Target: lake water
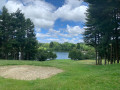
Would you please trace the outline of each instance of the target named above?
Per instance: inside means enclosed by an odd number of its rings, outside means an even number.
[[[68,57],[69,53],[67,52],[53,52],[56,53],[57,57],[56,59],[70,59]]]

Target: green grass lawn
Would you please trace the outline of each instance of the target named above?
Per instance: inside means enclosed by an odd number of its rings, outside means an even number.
[[[43,66],[47,66],[56,67],[61,69],[65,71],[63,72],[58,74],[47,79],[39,79],[30,81],[18,80],[10,79],[6,79],[2,77],[0,77],[0,90],[120,90],[120,64],[108,65],[104,66],[106,65],[96,66],[95,64],[94,66],[95,62],[94,60],[75,61],[69,60],[55,60],[42,62],[34,61],[14,61],[0,60],[0,66],[9,65],[28,65]]]

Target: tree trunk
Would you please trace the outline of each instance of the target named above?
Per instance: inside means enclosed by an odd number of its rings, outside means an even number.
[[[113,64],[113,45],[111,43],[111,51],[110,60],[110,64]]]
[[[8,54],[6,52],[5,57],[5,59],[8,60]]]
[[[117,63],[119,63],[119,48],[118,37],[116,37],[116,55]]]
[[[98,58],[97,49],[96,52],[96,65],[98,65]]]
[[[105,66],[106,64],[106,57],[107,57],[105,53]]]

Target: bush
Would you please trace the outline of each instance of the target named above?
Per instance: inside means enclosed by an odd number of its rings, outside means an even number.
[[[95,59],[95,52],[91,50],[87,51],[84,55],[84,59]]]
[[[77,60],[90,59],[95,59],[95,52],[91,50],[87,51],[82,51],[78,49],[73,49],[73,50],[69,52],[69,58],[71,58],[73,60]]]
[[[82,60],[84,55],[83,54],[80,50],[74,49],[73,50],[69,52],[69,58],[71,58],[73,60]]]
[[[50,60],[58,58],[57,57],[57,55],[50,51],[48,51],[44,48],[40,48],[38,51],[37,58],[38,61],[44,61],[48,59]]]
[[[58,56],[54,53],[50,51],[48,53],[48,59],[53,60],[51,59],[56,59],[57,57]]]

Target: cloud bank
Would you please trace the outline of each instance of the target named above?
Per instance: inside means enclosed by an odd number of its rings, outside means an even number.
[[[64,20],[75,21],[81,22],[85,22],[85,19],[86,15],[85,15],[87,8],[88,7],[84,5],[80,5],[82,4],[82,1],[74,0],[66,0],[64,5],[61,7],[60,7],[57,9],[51,4],[48,3],[43,0],[20,0],[22,1],[16,0],[8,0],[8,1],[5,5],[8,9],[10,13],[14,12],[19,8],[24,13],[26,18],[29,18],[34,22],[35,26],[42,28],[49,28],[53,27],[54,24],[56,20],[60,18]],[[3,2],[4,4],[4,1]]]
[[[83,1],[81,0],[65,0],[65,2],[62,6],[57,8],[51,4],[47,2],[44,0],[8,0],[6,3],[6,0],[2,0],[1,2],[0,0],[0,10],[4,4],[5,5],[10,13],[14,12],[19,8],[24,14],[26,18],[30,18],[32,20],[36,27],[36,37],[39,38],[39,42],[40,41],[42,40],[43,41],[49,42],[50,41],[69,42],[81,42],[84,40],[76,38],[84,32],[84,28],[77,25],[75,26],[66,25],[66,28],[62,29],[65,31],[63,33],[60,29],[56,30],[53,28],[56,20],[58,19],[62,19],[64,21],[71,21],[81,23],[85,23],[86,14],[85,16],[85,14],[88,7],[82,4]],[[46,33],[42,33],[42,28],[46,29],[49,31]],[[40,40],[40,39],[41,38],[43,39]]]
[[[71,21],[69,20],[74,21],[85,22],[86,15],[85,14],[88,7],[84,5],[82,5],[82,2],[84,1],[80,0],[82,1],[76,0],[66,0],[65,4],[61,7],[56,10],[55,14],[56,14],[58,18],[60,18],[64,20],[68,20]]]

